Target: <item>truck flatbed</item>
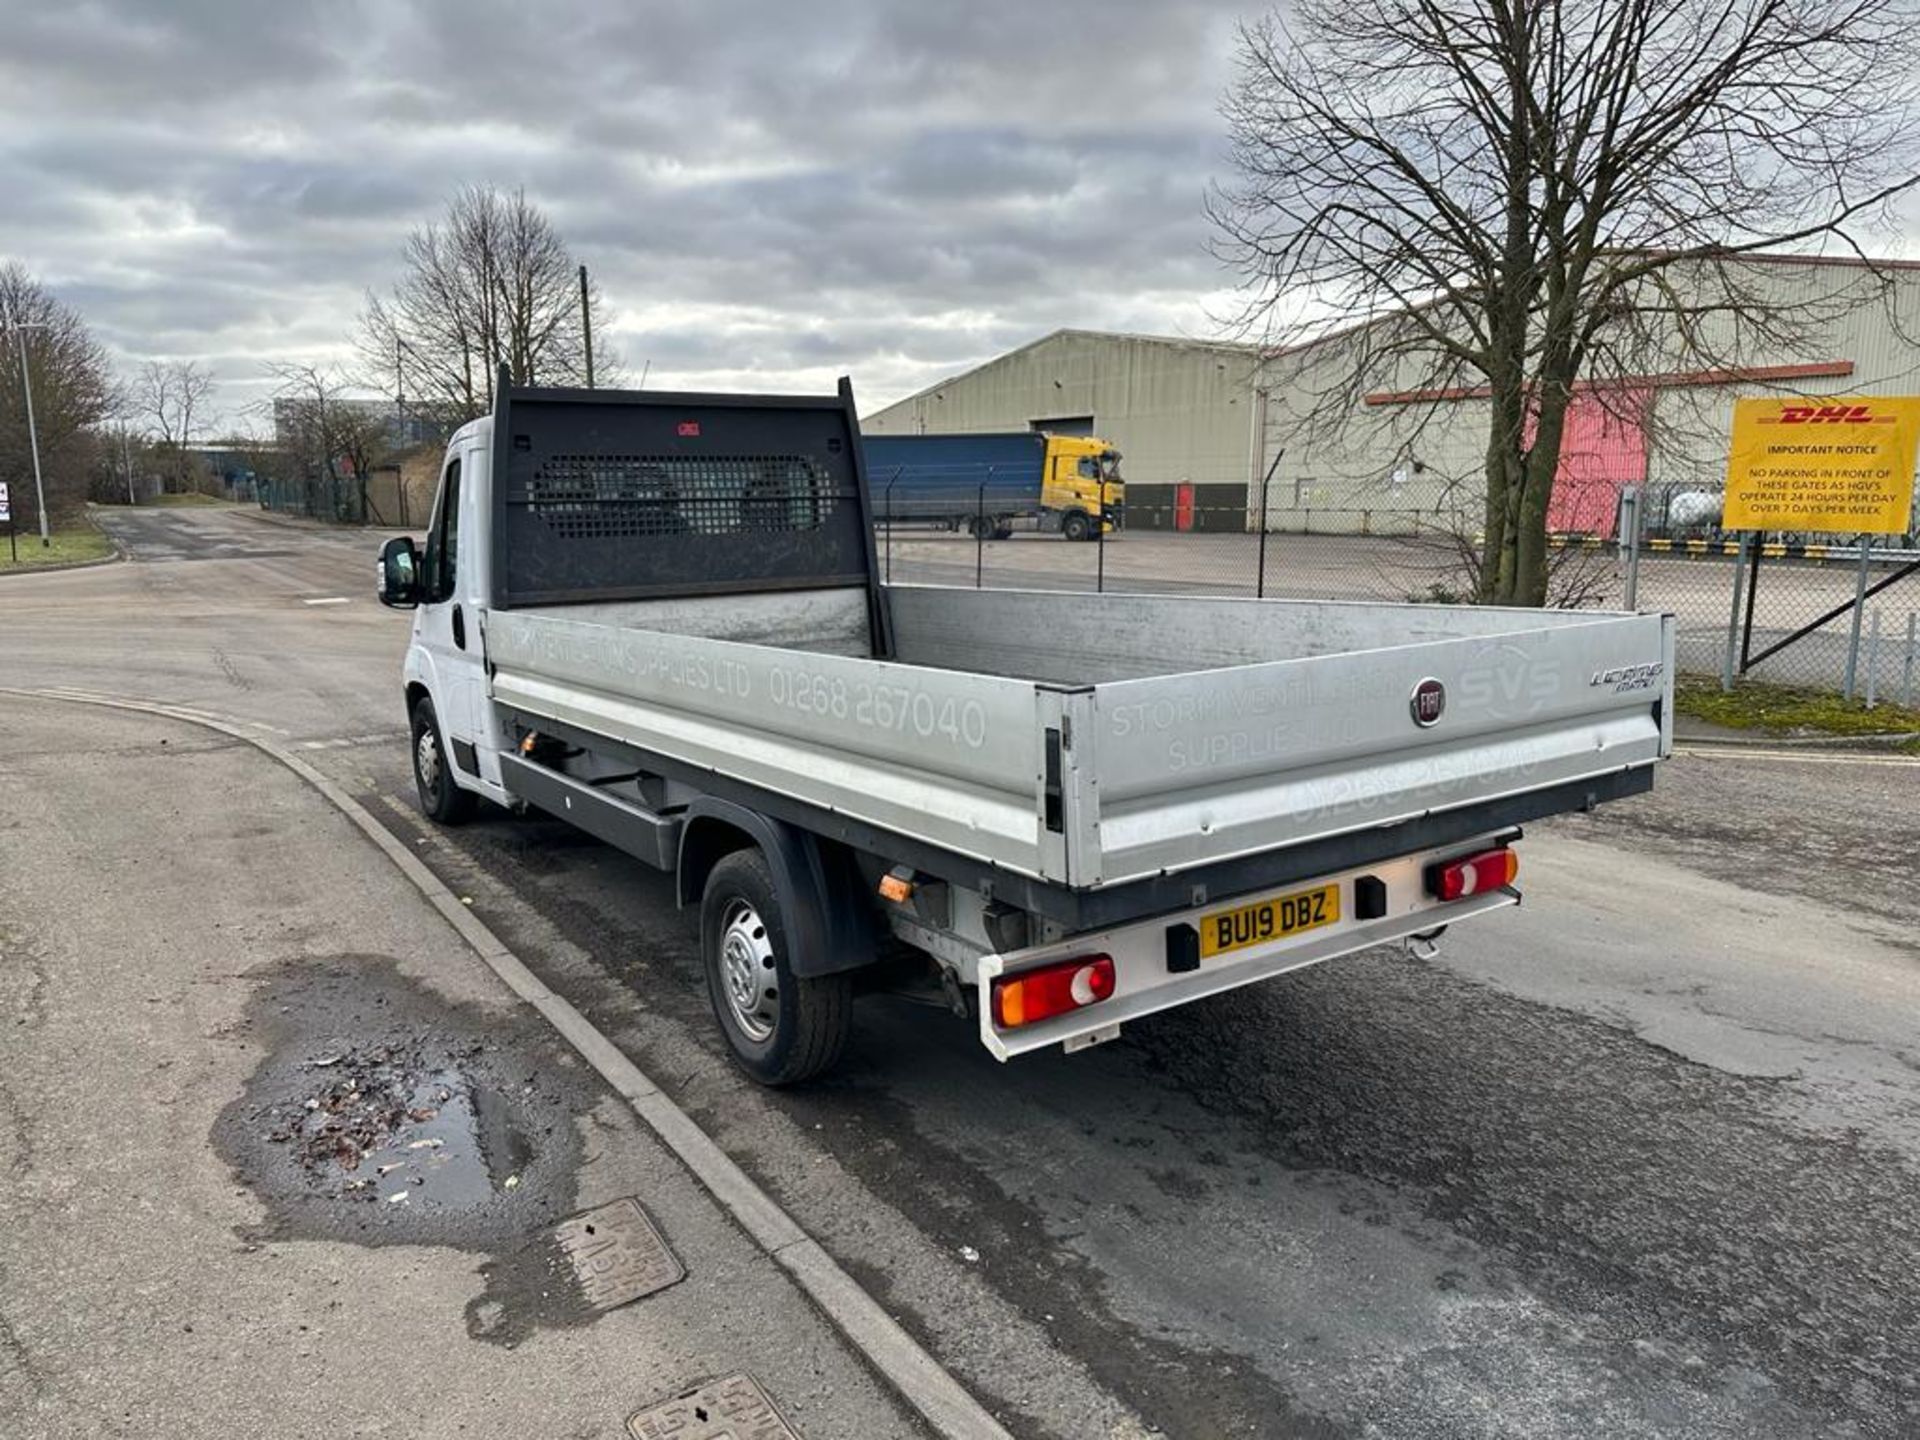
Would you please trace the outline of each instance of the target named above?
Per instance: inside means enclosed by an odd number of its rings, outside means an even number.
[[[1084,595],[887,586],[896,658],[884,662],[859,653],[866,628],[862,592],[813,592],[809,606],[757,625],[736,606],[637,601],[582,617],[563,607],[498,612],[488,622],[493,699],[526,720],[559,722],[654,756],[1005,872],[1073,890],[1097,890],[1535,791],[1649,768],[1671,743],[1657,688],[1672,642],[1663,616],[1159,596]],[[1415,724],[1409,696],[1427,680],[1443,686],[1444,710],[1429,728]],[[1600,683],[1614,671],[1649,684]]]

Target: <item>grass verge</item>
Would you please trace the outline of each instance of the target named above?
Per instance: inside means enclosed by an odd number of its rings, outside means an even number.
[[[1681,675],[1676,682],[1677,713],[1726,728],[1753,731],[1772,736],[1821,734],[1839,736],[1881,735],[1910,732],[1920,737],[1920,711],[1884,702],[1869,710],[1859,698],[1848,702],[1838,692],[1748,680],[1740,681],[1731,693],[1722,692],[1716,679]],[[1910,742],[1906,748],[1916,749],[1920,742]]]
[[[4,535],[0,533],[0,572],[23,571],[49,565],[60,565],[106,558],[114,552],[105,534],[90,524],[83,523],[54,531],[49,546],[43,547],[36,529],[23,530],[17,537],[18,562]]]

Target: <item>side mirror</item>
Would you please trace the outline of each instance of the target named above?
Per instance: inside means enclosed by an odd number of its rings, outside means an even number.
[[[414,541],[409,537],[396,537],[386,542],[381,549],[378,568],[379,576],[378,600],[389,608],[408,609],[417,607],[422,599],[421,569]]]

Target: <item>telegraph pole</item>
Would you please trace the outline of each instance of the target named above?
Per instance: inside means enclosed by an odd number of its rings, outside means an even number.
[[[580,301],[585,351],[585,373],[587,389],[595,388],[587,266],[581,264],[578,271],[579,277]]]
[[[50,546],[50,530],[45,500],[41,466],[24,335],[27,329],[47,330],[45,322],[25,322],[15,318],[12,323],[15,334],[25,400],[34,475],[39,530],[43,548]]]

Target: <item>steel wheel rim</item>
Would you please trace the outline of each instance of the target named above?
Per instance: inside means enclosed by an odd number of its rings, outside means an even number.
[[[772,1037],[777,1023],[778,995],[778,973],[767,927],[752,905],[743,899],[730,900],[723,915],[720,942],[721,987],[734,1023],[751,1042],[763,1043]]]
[[[441,764],[436,737],[432,725],[423,726],[415,746],[415,761],[418,777],[423,788],[430,791],[436,790],[440,782]]]

